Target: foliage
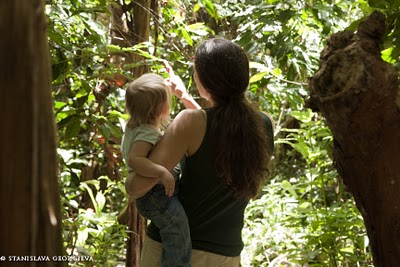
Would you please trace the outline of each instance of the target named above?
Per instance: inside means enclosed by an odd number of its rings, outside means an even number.
[[[367,266],[372,264],[372,260],[369,254],[368,241],[361,216],[355,206],[350,194],[348,193],[332,168],[332,160],[329,153],[332,141],[332,137],[328,128],[319,120],[318,115],[313,113],[309,109],[302,112],[294,111],[290,114],[301,122],[299,129],[281,129],[289,133],[285,139],[279,139],[276,143],[287,144],[294,149],[293,153],[299,153],[303,157],[294,163],[297,170],[291,172],[279,171],[273,180],[264,189],[264,194],[258,199],[252,202],[247,209],[246,220],[247,227],[244,233],[246,245],[244,255],[244,266],[280,266],[271,264],[286,263],[290,266],[307,266],[357,266]]]
[[[96,20],[99,12],[108,12],[105,5],[95,1],[86,2],[72,1],[55,1],[45,7],[49,20],[49,40],[52,63],[54,107],[58,129],[60,164],[64,226],[63,236],[67,255],[83,254],[93,256],[93,264],[99,263],[103,266],[115,266],[114,262],[123,259],[125,231],[116,221],[116,215],[121,208],[125,196],[120,179],[120,157],[118,140],[122,135],[120,120],[125,118],[121,101],[122,93],[117,89],[106,98],[101,98],[104,90],[103,81],[107,73],[120,72],[115,66],[103,64],[108,56],[107,45],[107,30],[104,25]],[[108,174],[109,179],[91,180]]]
[[[68,255],[83,255],[92,256],[92,261],[89,262],[70,264],[72,266],[115,266],[124,263],[124,255],[121,251],[125,244],[127,236],[125,232],[124,226],[118,224],[116,221],[118,210],[113,211],[117,203],[113,203],[113,199],[118,188],[122,184],[117,185],[113,182],[104,177],[103,179],[108,182],[108,188],[105,192],[100,191],[99,185],[99,181],[89,181],[81,184],[78,191],[74,193],[70,192],[63,198],[65,207],[64,211],[65,215],[63,231],[64,239],[64,244],[67,251]],[[79,205],[75,199],[83,192],[88,192],[90,199],[94,206],[94,209],[90,208],[84,209],[79,207]],[[88,185],[94,185],[95,191]],[[107,199],[109,203],[107,208],[106,206]]]
[[[304,108],[304,99],[308,96],[306,79],[317,70],[319,55],[328,36],[340,30],[355,30],[357,25],[376,9],[387,14],[387,30],[382,47],[382,58],[399,69],[400,48],[397,41],[400,37],[400,4],[398,0],[377,1],[323,0],[312,1],[298,0],[198,0],[173,0],[160,2],[158,16],[153,16],[151,22],[151,37],[149,42],[123,47],[111,43],[110,27],[113,7],[123,4],[129,5],[132,1],[102,0],[48,0],[46,7],[49,41],[52,64],[54,107],[58,129],[65,249],[69,255],[81,254],[93,256],[93,266],[115,266],[125,258],[126,228],[117,222],[116,217],[126,201],[123,179],[127,174],[119,149],[125,121],[127,117],[124,113],[124,84],[133,78],[132,68],[139,65],[148,65],[151,71],[165,75],[161,59],[168,60],[187,85],[192,94],[197,95],[192,80],[192,58],[196,47],[202,40],[215,36],[230,38],[245,48],[250,58],[252,74],[248,97],[273,116],[275,121],[276,149],[271,168],[271,182],[265,186],[259,198],[251,202],[246,211],[245,228],[243,232],[245,246],[241,261],[244,266],[277,266],[281,263],[290,266],[367,266],[372,263],[363,222],[351,196],[334,170],[330,153],[333,138],[322,117]],[[129,54],[142,55],[143,61],[123,64],[114,60],[114,55]],[[177,102],[173,103],[172,117],[183,107]]]

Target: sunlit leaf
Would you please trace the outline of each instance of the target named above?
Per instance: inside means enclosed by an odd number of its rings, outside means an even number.
[[[305,202],[301,203],[298,207],[299,212],[306,213],[312,210],[311,204],[308,202]]]
[[[182,27],[179,27],[182,34],[182,35],[188,44],[191,46],[193,45],[193,41],[191,37],[186,29]]]
[[[263,64],[258,62],[250,61],[249,65],[251,69],[252,68],[255,68],[260,70],[261,71],[267,71],[268,69],[268,67]]]
[[[59,109],[67,105],[67,103],[58,101],[57,100],[54,104],[54,108]]]
[[[381,50],[382,58],[383,60],[391,64],[395,63],[396,61],[396,59],[392,57],[393,51],[393,49],[395,48],[391,47],[387,49],[386,49],[382,51]]]
[[[274,76],[278,77],[282,75],[282,70],[280,68],[276,68],[271,71],[271,72]]]
[[[196,3],[193,8],[193,11],[194,13],[200,10],[201,7],[199,3]]]
[[[289,181],[285,180],[281,182],[282,188],[283,188],[289,192],[290,194],[296,198],[298,197],[298,196],[292,185]]]
[[[105,205],[106,201],[105,197],[102,193],[101,191],[98,191],[96,195],[97,208],[96,213],[100,214],[100,213],[103,209]]]
[[[312,109],[307,109],[304,111],[293,111],[289,114],[292,116],[296,118],[296,119],[306,123],[311,121],[312,117],[313,119],[314,113],[310,110]]]
[[[259,73],[258,73],[254,75],[250,78],[250,83],[254,83],[264,78],[265,76],[268,72],[261,72]]]
[[[344,247],[346,248],[341,248],[340,251],[343,252],[353,254],[354,252],[354,247]]]
[[[84,246],[86,241],[88,237],[88,233],[89,233],[88,229],[85,227],[86,228],[81,228],[79,232],[78,231],[77,241],[77,245],[82,246]]]

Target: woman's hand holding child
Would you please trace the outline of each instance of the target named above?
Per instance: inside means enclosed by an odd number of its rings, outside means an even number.
[[[172,174],[166,168],[162,168],[162,170],[159,175],[158,178],[159,178],[161,183],[163,184],[165,188],[165,192],[167,196],[172,196],[174,192],[175,188],[175,180]]]

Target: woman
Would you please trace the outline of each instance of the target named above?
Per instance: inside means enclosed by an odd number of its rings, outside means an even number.
[[[150,160],[171,170],[183,158],[181,163],[182,173],[179,196],[188,217],[193,250],[192,267],[240,266],[240,254],[243,247],[241,232],[243,227],[244,211],[250,199],[255,197],[267,173],[267,167],[273,147],[272,123],[268,116],[256,110],[245,98],[245,92],[249,83],[249,61],[243,49],[229,40],[216,38],[203,42],[196,51],[194,79],[200,94],[211,102],[212,107],[206,110],[184,110],[178,114],[149,156]],[[151,223],[147,230],[147,237],[143,249],[141,267],[155,267],[160,266],[162,246],[159,230]],[[126,188],[129,195],[136,198],[141,197],[160,180],[136,175],[127,178]],[[175,90],[186,92],[183,83],[175,75],[170,81]]]

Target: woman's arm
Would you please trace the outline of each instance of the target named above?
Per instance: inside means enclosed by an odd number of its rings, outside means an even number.
[[[202,110],[187,109],[180,112],[167,129],[164,135],[150,153],[148,158],[155,163],[163,166],[170,171],[173,169],[186,154],[191,155],[198,149],[204,136],[206,126],[206,122]],[[159,182],[159,179],[148,177],[144,177],[137,174],[135,175],[130,175],[127,177],[125,185],[127,193],[133,198],[139,198],[148,192],[153,186]]]
[[[195,101],[193,97],[186,92],[186,93],[179,96],[178,97],[182,102],[187,109],[201,109],[200,105]]]
[[[180,77],[175,74],[172,68],[168,62],[164,61],[165,67],[166,65],[167,72],[170,76],[171,77],[165,80],[167,84],[171,89],[174,95],[178,97],[182,102],[187,109],[201,109],[201,107],[188,92],[185,85],[184,84]]]

